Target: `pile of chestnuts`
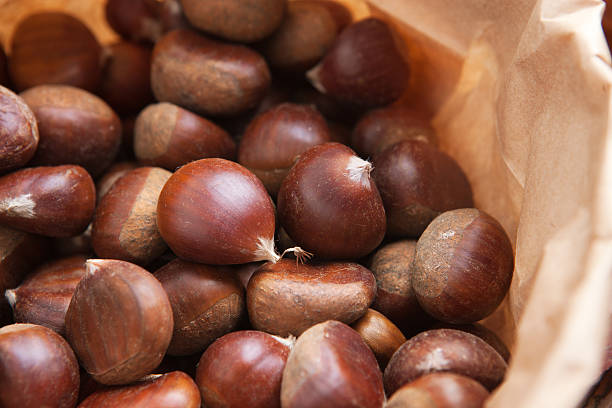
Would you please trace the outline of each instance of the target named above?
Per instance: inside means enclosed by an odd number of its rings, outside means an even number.
[[[0,289],[0,407],[55,407],[360,407],[479,408],[504,378],[510,352],[496,334],[476,322],[492,314],[507,294],[515,264],[510,237],[493,217],[474,207],[471,184],[458,163],[437,147],[438,139],[427,114],[407,100],[411,63],[392,23],[372,16],[355,22],[350,8],[331,0],[107,0],[104,5],[108,22],[122,40],[102,46],[84,21],[58,11],[31,14],[18,23],[7,50],[0,53]]]

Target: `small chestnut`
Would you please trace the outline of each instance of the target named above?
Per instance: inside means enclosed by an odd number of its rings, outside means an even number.
[[[33,112],[23,99],[8,89],[0,85],[0,172],[4,172],[24,166],[34,155],[39,142],[39,134],[36,119]]]
[[[358,332],[373,352],[381,368],[384,369],[393,354],[406,340],[401,330],[382,314],[372,309],[368,309],[365,315],[351,325],[352,328]]]

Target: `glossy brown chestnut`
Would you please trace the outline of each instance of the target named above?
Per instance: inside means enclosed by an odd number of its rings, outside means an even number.
[[[275,217],[273,204],[263,185],[259,179],[245,168],[238,164],[224,159],[210,158],[196,161],[182,167],[172,175],[162,190],[159,199],[157,213],[157,224],[162,237],[176,255],[184,259],[196,262],[219,265],[228,264],[239,264],[263,260],[279,260],[274,248]]]
[[[353,130],[351,137],[351,146],[361,157],[371,157],[383,151],[394,144],[404,140],[410,140],[414,139],[437,144],[437,135],[423,114],[403,105],[393,105],[388,107],[381,108],[370,111],[361,118]]]
[[[117,180],[108,192],[101,200],[95,211],[92,228],[92,245],[97,255],[104,258],[113,258],[140,264],[148,264],[164,253],[167,247],[157,228],[157,206],[160,193],[165,184],[172,174],[168,171],[157,167],[141,167],[130,171]]]
[[[456,374],[450,373],[433,373],[424,376],[404,386],[394,393],[385,406],[385,408],[481,408],[490,393],[479,383],[471,378]]]
[[[198,365],[196,376],[196,382],[200,390],[203,406],[210,408],[280,408],[280,394],[282,374],[289,354],[295,340],[281,338],[257,331],[240,331],[225,335],[213,343],[203,354]]]
[[[174,329],[171,342],[168,349],[168,355],[187,355],[201,352],[216,339],[236,329],[245,311],[245,304],[244,289],[230,267],[202,265],[176,259],[156,271],[154,275],[161,283],[168,296],[173,311]]]
[[[313,147],[302,154],[281,185],[277,200],[279,221],[290,237],[300,246],[320,258],[345,259],[354,259],[367,255],[379,245],[385,235],[385,211],[377,188],[370,176],[372,165],[356,156],[350,148],[337,143],[327,143]]]
[[[23,99],[8,89],[0,85],[0,172],[4,172],[24,166],[34,155],[39,142],[39,134],[36,119],[32,111],[28,106]]]
[[[147,376],[133,384],[126,386],[97,391],[92,394],[79,404],[78,408],[127,407],[134,408],[199,408],[201,399],[198,388],[192,379],[185,373],[178,371],[165,374],[156,374]]]
[[[79,371],[77,359],[67,342],[60,336],[53,331],[45,327],[31,324],[14,324],[0,328],[0,391],[0,406],[5,407],[37,408],[44,407],[72,408],[76,405],[79,389]]]
[[[116,260],[88,260],[86,264],[87,270],[86,275],[77,286],[66,315],[66,329],[67,339],[77,355],[81,364],[96,381],[106,385],[128,384],[150,373],[161,361],[171,340],[173,325],[172,310],[167,296],[160,283],[147,271],[133,264]]]
[[[63,237],[76,235],[85,230],[93,215],[95,204],[95,188],[92,178],[86,170],[79,166],[69,165],[64,166],[40,167],[21,169],[0,178],[0,224],[13,228],[37,234],[54,237]]]
[[[376,18],[366,18],[350,25],[341,32],[320,63],[308,72],[308,77],[315,87],[320,91],[331,96],[337,100],[365,107],[373,107],[386,105],[399,98],[407,87],[409,75],[409,67],[398,48],[391,29],[385,22]]]
[[[43,12],[30,15],[19,23],[13,34],[9,65],[9,70],[12,81],[17,90],[21,91],[37,85],[48,84],[61,84],[70,85],[92,91],[96,89],[99,83],[101,68],[101,47],[93,34],[85,24],[70,15],[59,12]]]
[[[119,34],[123,37],[131,41],[139,42],[143,41],[154,42],[161,36],[164,30],[162,23],[158,18],[155,7],[148,0],[106,0],[105,11],[106,18],[110,26]]]
[[[273,196],[277,194],[281,184],[299,155],[316,145],[330,141],[330,134],[325,119],[313,107],[288,103],[283,103],[272,108],[256,117],[247,128],[240,142],[238,152],[238,162],[250,170],[261,179],[268,192]]]
[[[414,263],[414,270],[411,280],[414,291],[419,302],[425,311],[439,320],[450,323],[470,323],[482,319],[492,313],[501,302],[509,289],[514,267],[513,249],[510,240],[501,225],[489,215],[479,210],[467,208],[445,212],[432,221],[418,241]]]
[[[432,220],[443,211],[473,206],[472,191],[469,182],[459,165],[450,157],[431,144],[417,140],[407,140],[394,144],[373,158],[374,170],[372,174],[384,203],[387,217],[387,230],[389,235],[395,237],[418,237]]]
[[[442,328],[460,330],[477,336],[486,342],[498,352],[507,363],[509,362],[511,356],[509,350],[501,338],[493,331],[480,323],[462,324],[453,324],[440,322],[431,327],[435,329]]]
[[[173,170],[187,163],[204,158],[216,157],[231,160],[235,158],[236,150],[236,145],[227,132],[212,122],[187,110],[172,104],[164,102],[150,105],[139,114],[135,123],[134,136],[134,153],[140,163],[158,166]]]
[[[287,0],[209,0],[205,1],[193,0],[181,0],[185,16],[194,27],[219,37],[232,41],[248,43],[257,41],[266,37],[279,27],[285,14]]]
[[[106,170],[106,172],[97,180],[96,185],[97,202],[99,203],[102,198],[111,188],[117,180],[127,173],[134,169],[138,167],[137,163],[128,161],[122,161],[114,164]]]
[[[375,295],[375,281],[370,271],[356,263],[341,263],[337,262],[309,264],[301,264],[295,260],[283,259],[275,263],[264,264],[250,279],[247,290],[247,305],[250,322],[256,329],[283,336],[291,334],[297,336],[313,325],[332,319],[350,324],[365,314]]]
[[[365,315],[351,325],[353,329],[357,331],[373,352],[381,368],[384,369],[393,354],[406,340],[400,329],[382,314],[372,309],[368,309]]]
[[[112,109],[102,100],[89,92],[73,87],[62,85],[42,85],[27,90],[20,95],[36,115],[40,136],[39,144],[31,164],[40,165],[76,164],[82,166],[94,176],[98,175],[112,163],[118,151],[121,140],[121,122]]]
[[[435,372],[450,372],[467,376],[478,381],[490,391],[502,382],[505,373],[506,364],[502,357],[488,344],[478,337],[463,331],[448,329],[437,329],[423,332],[415,336],[402,345],[391,358],[384,372],[385,389],[388,395],[392,395],[402,386],[424,375]]]
[[[300,336],[293,348],[284,371],[281,388],[281,402],[283,408],[345,407],[350,406],[368,408],[381,408],[384,402],[384,393],[381,373],[374,355],[358,333],[345,324],[332,320],[313,326]]]
[[[151,84],[155,97],[160,101],[173,103],[203,115],[235,115],[255,107],[263,99],[270,84],[270,72],[264,59],[256,52],[244,46],[224,43],[204,37],[191,30],[176,30],[167,34],[157,42],[153,52],[151,74]]]
[[[36,269],[19,287],[6,291],[6,296],[12,308],[15,322],[22,323],[30,323],[45,326],[64,336],[65,332],[65,315],[77,284],[85,274],[85,262],[87,258],[84,254],[68,257],[49,262]]]

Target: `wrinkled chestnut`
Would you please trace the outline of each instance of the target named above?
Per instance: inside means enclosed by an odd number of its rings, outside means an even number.
[[[482,319],[492,313],[501,302],[509,289],[514,267],[514,261],[512,245],[502,226],[491,216],[479,210],[467,208],[445,212],[432,221],[418,241],[414,263],[414,269],[411,282],[418,301],[426,312],[438,319],[450,323],[470,323]]]
[[[23,99],[8,89],[0,85],[0,172],[4,172],[24,166],[34,155],[39,142],[39,134],[36,119],[32,111]]]
[[[109,385],[130,383],[150,373],[161,361],[171,340],[173,325],[172,310],[167,296],[161,284],[147,271],[133,264],[116,260],[88,260],[86,264],[87,270],[86,275],[77,286],[66,315],[66,330],[67,338],[86,371],[98,382]]]
[[[275,263],[269,263],[262,265],[250,279],[247,290],[247,306],[251,323],[256,329],[283,336],[291,334],[297,336],[313,325],[331,319],[351,323],[365,314],[375,295],[375,281],[370,271],[358,264],[333,262],[312,264],[302,264],[290,259],[283,259]]]
[[[406,340],[404,336],[397,326],[396,326],[382,314],[372,309],[368,309],[365,315],[351,325],[353,329],[358,332],[373,352],[381,368],[384,369],[393,354]]]

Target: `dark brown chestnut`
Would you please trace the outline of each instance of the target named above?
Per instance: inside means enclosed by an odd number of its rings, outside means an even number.
[[[94,35],[85,24],[70,15],[59,12],[43,12],[30,15],[19,23],[13,34],[9,63],[9,70],[12,81],[17,90],[21,91],[37,85],[48,84],[61,84],[70,85],[92,91],[96,89],[99,83],[101,68],[101,47]]]
[[[134,153],[139,162],[148,165],[158,166],[173,170],[189,162],[205,158],[217,157],[231,160],[235,158],[236,150],[236,145],[227,132],[212,122],[187,110],[173,104],[163,102],[156,104],[150,105],[139,114],[136,120],[134,131]]]
[[[232,41],[248,43],[257,41],[266,37],[278,28],[285,14],[287,0],[209,0],[205,1],[193,0],[181,0],[185,16],[194,27],[219,37]]]
[[[374,355],[358,333],[345,324],[333,320],[315,325],[306,331],[298,338],[288,359],[283,375],[281,390],[281,402],[283,408],[345,407],[350,406],[368,408],[381,408],[385,398],[383,389],[382,376]]]
[[[440,322],[431,327],[435,329],[440,328],[446,328],[464,331],[477,336],[486,342],[496,350],[508,364],[511,356],[509,349],[500,337],[492,330],[480,323],[462,324],[453,324]]]
[[[375,310],[368,309],[365,315],[351,325],[353,329],[358,332],[373,352],[381,368],[384,369],[393,354],[406,340],[399,328],[383,315]]]
[[[450,372],[467,376],[478,381],[490,391],[502,382],[506,369],[506,362],[491,346],[478,337],[463,331],[448,329],[437,329],[423,332],[415,336],[402,345],[392,357],[387,366],[384,373],[385,389],[390,396],[404,385],[424,375],[435,372]]]
[[[418,237],[432,220],[443,211],[473,206],[471,186],[461,168],[452,158],[429,143],[417,140],[407,140],[394,144],[373,158],[374,170],[372,174],[384,203],[387,217],[387,233],[393,237]]]
[[[66,329],[67,339],[77,355],[81,364],[96,381],[106,385],[128,384],[150,373],[161,361],[171,340],[173,325],[172,310],[167,296],[161,284],[147,271],[131,263],[115,260],[88,260],[86,275],[78,284],[71,301],[66,316]]]
[[[264,59],[259,54],[247,47],[233,44],[224,43],[204,37],[191,30],[176,30],[167,34],[157,42],[153,52],[151,74],[151,84],[155,97],[160,101],[173,103],[203,115],[236,115],[255,107],[263,99],[270,84],[270,72]]]
[[[375,295],[375,280],[370,271],[356,263],[341,263],[337,262],[309,264],[301,264],[295,260],[283,259],[275,263],[269,263],[262,265],[250,279],[247,290],[247,305],[250,322],[256,329],[283,336],[291,334],[297,336],[315,324],[332,319],[350,324],[365,314]]]
[[[118,151],[121,140],[121,122],[115,113],[103,100],[88,92],[78,88],[62,85],[42,85],[27,90],[20,95],[36,115],[40,137],[39,144],[31,163],[35,165],[49,165],[76,164],[82,166],[94,176],[98,175],[112,163]]]
[[[23,99],[8,89],[0,85],[0,172],[4,172],[24,166],[34,155],[39,142],[39,134],[36,119],[32,111]]]
[[[512,245],[502,226],[491,216],[479,210],[467,208],[445,212],[432,221],[418,241],[414,263],[414,269],[411,280],[414,291],[419,302],[425,311],[439,320],[450,323],[470,323],[482,319],[492,313],[501,302],[509,289],[514,267],[514,259]]]
[[[79,166],[69,165],[49,167],[35,167],[18,170],[0,178],[0,224],[28,232],[53,237],[64,237],[76,235],[85,230],[93,215],[95,204],[95,188],[92,178],[86,170]]]
[[[488,397],[489,393],[480,383],[468,377],[451,373],[433,373],[424,376],[404,386],[394,393],[385,406],[385,408],[481,408]]]
[[[138,42],[144,41],[151,42],[155,42],[162,34],[164,30],[162,23],[158,18],[155,7],[147,0],[107,0],[105,7],[105,15],[108,22],[112,29],[128,40]]]
[[[6,291],[6,296],[12,308],[15,322],[22,323],[30,323],[45,326],[64,336],[65,332],[65,315],[77,284],[85,274],[85,262],[87,257],[83,255],[78,255],[70,257],[58,259],[45,264],[36,269],[19,287]]]
[[[365,107],[374,107],[386,105],[398,99],[407,88],[410,69],[399,49],[391,29],[386,23],[379,19],[370,17],[354,23],[345,28],[339,35],[320,63],[308,72],[308,78],[318,90],[340,101]]]
[[[325,119],[313,107],[288,103],[283,103],[272,108],[256,117],[247,128],[240,142],[238,152],[238,161],[260,178],[268,191],[272,196],[276,196],[282,182],[299,155],[316,145],[330,141],[330,134]]]
[[[318,257],[337,259],[354,259],[367,255],[379,245],[385,234],[385,211],[377,188],[370,176],[372,164],[359,158],[349,147],[336,143],[326,143],[314,147],[303,153],[284,180],[279,191],[277,200],[279,221],[290,237],[303,248]]]
[[[198,366],[196,376],[196,381],[202,397],[202,405],[211,408],[280,408],[280,398],[281,380],[288,356],[295,340],[281,338],[257,331],[240,331],[225,335],[216,341],[203,353]]]
[[[156,271],[154,275],[161,283],[168,296],[173,311],[174,329],[171,342],[167,352],[171,355],[187,355],[201,352],[216,339],[236,329],[245,311],[244,289],[230,267],[202,265],[176,259]]]
[[[114,164],[106,170],[106,172],[97,180],[96,185],[97,202],[99,203],[103,196],[107,193],[117,180],[130,171],[138,167],[138,166],[135,162],[126,161],[120,162]]]
[[[197,386],[187,374],[179,371],[175,371],[170,373],[150,375],[128,386],[118,387],[96,391],[79,404],[78,408],[94,408],[117,407],[144,408],[162,407],[167,408],[199,408],[201,399]]]
[[[27,324],[14,324],[0,328],[0,400],[0,406],[5,407],[37,408],[44,407],[72,408],[76,405],[79,389],[79,369],[77,360],[68,343],[60,336],[52,330],[42,326]]]

